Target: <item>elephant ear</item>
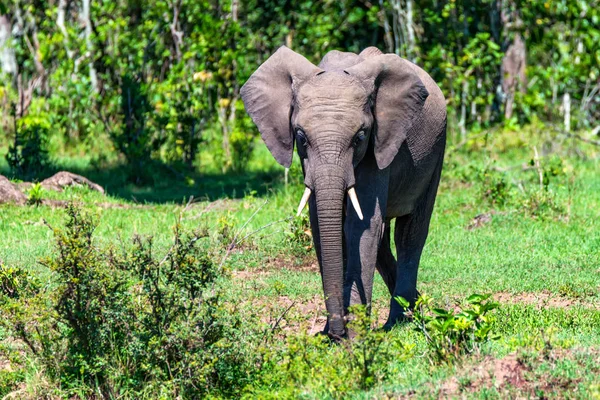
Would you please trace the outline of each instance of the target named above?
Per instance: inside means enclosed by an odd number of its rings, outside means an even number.
[[[386,54],[376,55],[374,51],[367,49],[369,53],[364,62],[347,69],[346,72],[358,78],[372,91],[374,99],[374,114],[377,127],[375,134],[375,156],[379,168],[383,169],[389,166],[398,152],[415,122],[421,119],[424,105],[429,94],[424,84],[414,71],[410,63],[394,54]]]
[[[286,167],[290,166],[292,161],[294,142],[293,133],[290,124],[293,96],[293,90],[305,79],[321,71],[321,70],[305,58],[286,47],[282,46],[254,72],[241,89],[241,95],[246,110],[258,128],[264,141],[277,162]]]

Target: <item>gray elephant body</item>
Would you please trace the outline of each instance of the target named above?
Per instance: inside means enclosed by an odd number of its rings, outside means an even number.
[[[417,297],[416,282],[420,257],[426,239],[442,167],[445,144],[446,114],[444,97],[435,82],[419,67],[394,55],[385,55],[375,48],[368,48],[359,55],[334,51],[328,53],[317,67],[284,46],[257,70],[242,89],[242,96],[247,110],[257,125],[269,149],[281,164],[289,166],[295,141],[301,159],[308,193],[314,193],[309,200],[311,227],[323,280],[326,306],[329,316],[325,332],[336,338],[346,335],[345,322],[348,306],[365,303],[370,308],[375,268],[380,272],[391,294],[390,313],[386,327],[390,327],[403,317],[402,310],[393,297],[402,296],[413,305]],[[396,220],[395,232],[396,260],[390,249],[390,226]],[[356,210],[346,193],[346,189],[355,191],[361,210]]]

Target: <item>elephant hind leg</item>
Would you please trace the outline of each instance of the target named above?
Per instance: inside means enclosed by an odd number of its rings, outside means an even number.
[[[377,255],[376,267],[384,281],[391,295],[393,294],[396,284],[397,267],[396,260],[391,250],[390,223],[389,220],[385,222],[385,227],[380,245]]]
[[[398,296],[402,297],[410,303],[412,309],[419,295],[417,288],[417,279],[418,269],[423,248],[427,239],[431,217],[433,210],[441,173],[442,158],[440,158],[427,191],[416,209],[410,214],[396,219],[394,240],[397,252],[396,284],[392,294],[389,318],[384,328],[390,328],[394,324],[405,319],[404,310],[394,298]]]

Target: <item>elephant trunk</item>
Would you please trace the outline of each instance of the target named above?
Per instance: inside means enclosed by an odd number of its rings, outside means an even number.
[[[347,185],[343,169],[338,166],[325,165],[318,169],[319,173],[313,177],[317,213],[320,235],[323,286],[329,323],[329,334],[334,338],[342,338],[345,334],[343,299],[343,279],[344,281],[342,238],[342,216],[345,191]]]

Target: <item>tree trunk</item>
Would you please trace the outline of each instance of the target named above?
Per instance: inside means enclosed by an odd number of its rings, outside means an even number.
[[[469,89],[468,76],[463,77],[463,82],[461,96],[461,111],[460,116],[459,127],[461,135],[462,141],[466,140],[466,120],[467,96]]]
[[[94,52],[92,40],[92,27],[90,9],[90,0],[83,0],[83,8],[81,17],[83,20],[85,28],[86,56],[88,63],[90,83],[94,91],[98,91],[97,82],[97,74],[94,65]]]
[[[394,43],[390,26],[385,9],[384,5],[383,0],[379,0],[380,8],[379,17],[384,29],[384,40],[387,48],[387,52],[391,54],[394,50]]]
[[[517,90],[525,93],[526,87],[526,77],[525,73],[526,63],[526,48],[524,40],[519,31],[523,24],[516,3],[512,0],[502,0],[501,19],[504,30],[504,38],[502,47],[505,51],[501,66],[500,74],[502,93],[505,104],[505,118],[509,120],[512,116],[513,105],[515,94]]]
[[[571,128],[571,98],[568,92],[563,95],[563,99],[564,121],[564,128],[566,132],[570,132]]]
[[[66,28],[65,21],[66,12],[67,4],[67,0],[59,0],[57,11],[57,18],[56,23],[60,31],[63,36],[63,42],[68,59],[72,59],[74,55],[74,51],[70,47],[68,32]]]
[[[406,20],[407,42],[407,53],[408,59],[414,62],[416,61],[417,54],[416,53],[416,42],[414,29],[413,10],[413,0],[406,0]]]
[[[16,77],[18,73],[18,68],[14,50],[11,45],[11,35],[12,29],[10,19],[5,15],[0,15],[0,71],[13,76]]]

